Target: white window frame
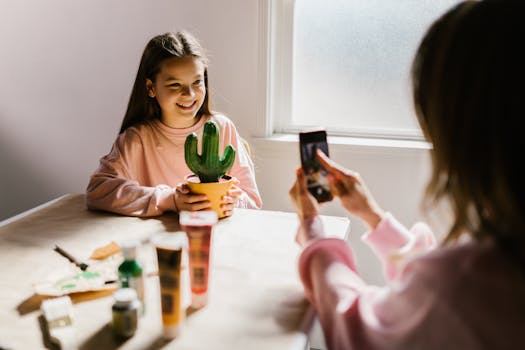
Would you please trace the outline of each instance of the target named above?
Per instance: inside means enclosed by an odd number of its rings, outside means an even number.
[[[283,122],[290,119],[292,111],[292,74],[293,52],[293,10],[295,0],[268,0],[271,4],[270,13],[270,25],[268,29],[270,34],[269,51],[269,69],[270,79],[269,112],[273,119],[272,128],[274,133],[284,133],[289,132],[293,133],[294,130],[285,130]]]
[[[295,135],[302,129],[300,125],[291,125],[290,121],[292,110],[291,102],[292,90],[293,32],[294,5],[295,0],[259,0],[259,49],[260,53],[258,83],[259,109],[256,136],[268,138],[278,138],[282,139],[284,135]],[[372,133],[366,130],[353,128],[340,132],[329,130],[328,135],[337,143],[351,143],[356,139],[361,139],[357,142],[362,145],[364,139],[369,140],[364,143],[372,145],[376,144],[376,140],[384,147],[385,143],[391,140],[398,146],[400,141],[407,141],[407,147],[424,148],[428,150],[429,146],[424,140],[421,132],[405,131],[399,130],[395,131],[388,129],[376,130]]]

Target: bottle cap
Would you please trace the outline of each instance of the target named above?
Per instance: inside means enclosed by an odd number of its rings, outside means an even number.
[[[199,309],[202,308],[207,305],[208,301],[208,294],[206,291],[205,293],[195,294],[197,293],[192,293],[192,300],[191,307],[195,309]]]
[[[125,241],[120,243],[120,246],[125,260],[134,260],[136,257],[137,253],[137,249],[140,244],[139,241],[135,240],[128,240],[130,241]]]
[[[118,306],[125,306],[131,303],[136,300],[137,300],[137,294],[135,290],[131,288],[120,288],[122,289],[117,289],[114,293],[115,304]]]
[[[187,237],[185,233],[181,231],[178,231],[174,233],[168,233],[164,232],[155,234],[150,241],[154,244],[153,245],[159,248],[178,250],[187,249],[188,245],[188,241]]]
[[[179,221],[180,225],[187,226],[207,226],[216,224],[218,221],[218,216],[216,212],[212,210],[203,210],[201,211],[195,211],[191,212],[187,211],[183,211],[179,212]]]
[[[182,326],[181,324],[177,324],[179,325],[167,326],[169,325],[164,325],[163,328],[163,334],[164,338],[169,339],[174,339],[178,337],[180,335]]]

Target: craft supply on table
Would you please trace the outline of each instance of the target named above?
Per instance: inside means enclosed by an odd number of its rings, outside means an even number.
[[[89,260],[85,262],[76,259],[73,255],[57,245],[53,250],[67,259],[70,263],[59,266],[54,265],[47,271],[43,271],[44,278],[34,283],[34,289],[36,294],[44,296],[61,296],[76,293],[80,293],[94,291],[110,290],[116,288],[112,284],[117,281],[117,268],[122,260],[121,255],[116,255],[112,254],[101,260]]]
[[[114,296],[114,303],[112,307],[112,330],[117,337],[124,338],[128,338],[134,335],[138,326],[138,321],[141,304],[135,290],[130,288],[123,288],[115,291]]]
[[[60,296],[72,293],[103,290],[109,287],[105,285],[105,281],[101,274],[97,272],[84,271],[79,273],[71,270],[62,269],[62,270],[55,271],[49,275],[47,280],[38,282],[34,284],[35,292],[40,295],[51,296]]]
[[[184,250],[188,248],[188,243],[186,235],[181,231],[176,233],[158,233],[152,238],[152,242],[155,247],[157,259],[160,286],[162,318],[164,336],[171,339],[179,336],[186,315],[182,297],[181,274],[183,255]]]
[[[70,350],[77,349],[75,329],[73,319],[73,307],[71,299],[67,296],[57,298],[44,300],[41,305],[42,314],[46,323],[46,329],[48,333],[50,341],[63,350]]]
[[[208,288],[210,265],[210,255],[213,228],[218,219],[216,211],[206,210],[191,212],[182,210],[179,214],[179,220],[181,227],[185,232],[189,241],[189,261],[192,301],[191,306],[197,309],[206,306],[208,301]]]
[[[55,251],[64,257],[77,266],[83,271],[85,271],[88,267],[88,265],[86,263],[80,262],[73,257],[73,256],[57,245],[55,245],[54,251]]]
[[[118,267],[118,272],[119,288],[133,288],[136,292],[138,297],[142,304],[142,313],[145,307],[144,303],[145,299],[145,289],[143,269],[141,265],[137,260],[137,250],[141,242],[134,240],[127,241],[121,242],[120,246],[123,252],[124,260]]]
[[[121,248],[120,247],[116,242],[112,241],[106,245],[96,248],[93,252],[90,258],[96,260],[102,260],[119,253],[121,252]]]

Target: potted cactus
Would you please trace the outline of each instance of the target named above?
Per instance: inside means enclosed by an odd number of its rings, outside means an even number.
[[[216,210],[219,218],[226,216],[220,206],[223,197],[230,188],[233,182],[232,178],[225,174],[230,170],[233,165],[235,160],[236,150],[230,145],[226,146],[222,158],[219,153],[219,129],[215,122],[210,120],[205,123],[202,138],[202,152],[198,155],[198,136],[194,133],[188,135],[185,142],[185,161],[188,167],[193,173],[186,177],[187,183],[192,193],[205,194],[211,202],[212,210]]]

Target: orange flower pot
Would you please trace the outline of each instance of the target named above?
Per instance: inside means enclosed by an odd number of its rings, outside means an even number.
[[[197,175],[191,174],[186,177],[186,182],[192,193],[199,194],[205,194],[211,203],[211,209],[218,213],[218,218],[222,218],[225,217],[224,212],[220,206],[222,202],[222,197],[226,195],[228,191],[231,187],[233,183],[233,179],[229,176],[225,175],[221,178],[219,182],[201,183]]]

